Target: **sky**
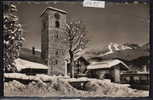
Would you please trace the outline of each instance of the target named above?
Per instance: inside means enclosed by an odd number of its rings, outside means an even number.
[[[23,47],[28,48],[32,48],[34,45],[36,49],[40,49],[41,47],[41,22],[40,15],[45,8],[48,7],[53,7],[64,10],[68,12],[68,18],[70,17],[71,19],[83,21],[86,26],[88,32],[87,35],[90,41],[86,47],[90,49],[95,48],[102,48],[112,42],[121,44],[126,43],[136,43],[140,45],[144,44],[148,42],[149,42],[149,6],[144,4],[118,4],[112,3],[106,4],[105,8],[95,8],[83,7],[82,3],[80,2],[51,2],[48,4],[45,2],[38,3],[34,4],[33,2],[22,2],[16,4],[18,10],[17,15],[19,16],[19,20],[22,25],[23,25],[25,41],[24,42]]]

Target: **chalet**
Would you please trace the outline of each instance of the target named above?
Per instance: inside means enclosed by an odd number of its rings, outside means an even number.
[[[140,89],[147,90],[149,89],[150,82],[149,84],[150,80],[149,82],[150,78],[148,77],[150,77],[149,72],[137,72],[135,73],[125,73],[121,74],[121,82],[122,84],[127,83],[125,84],[130,84],[132,88]]]
[[[48,67],[46,65],[34,62],[28,61],[29,60],[19,59],[21,58],[15,60],[18,72],[23,73],[29,75],[43,74],[47,74],[48,70]]]
[[[127,65],[123,62],[121,60],[115,59],[113,60],[107,60],[99,62],[97,62],[90,64],[87,68],[87,69],[89,72],[90,77],[93,77],[101,79],[107,78],[112,80],[110,81],[116,82],[120,82],[120,74],[129,69]]]
[[[149,59],[150,55],[149,51],[143,48],[140,48],[136,49],[130,49],[119,51],[117,51],[113,53],[107,55],[101,56],[93,57],[90,59],[90,63],[91,62],[99,61],[98,62],[105,60],[118,59],[122,61],[128,65],[130,70],[135,71],[133,70],[138,71],[147,71],[148,73],[149,69],[149,65],[150,61]]]
[[[75,68],[74,66],[75,70],[74,73],[75,71],[75,76],[78,77],[84,76],[85,75],[86,77],[87,67],[89,64],[90,64],[84,56],[80,56],[80,57],[73,59],[75,60],[74,64],[75,62]]]
[[[79,55],[74,55],[74,77],[76,77],[87,76],[85,74],[87,70],[87,66],[91,63],[88,62],[86,57],[82,55],[78,54]],[[65,70],[66,68],[65,73],[66,71],[65,76],[71,76],[72,78],[71,74],[72,76],[72,67],[70,65],[69,56],[68,54],[65,58]]]

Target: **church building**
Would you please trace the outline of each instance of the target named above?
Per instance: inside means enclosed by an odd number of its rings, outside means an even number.
[[[50,7],[48,7],[42,12],[41,17],[42,24],[41,29],[41,58],[43,59],[44,63],[48,65],[48,74],[51,75],[56,74],[54,75],[63,74],[63,76],[65,72],[65,68],[64,57],[66,53],[66,46],[63,44],[65,35],[64,36],[64,31],[66,23],[66,20],[67,12],[56,8]]]

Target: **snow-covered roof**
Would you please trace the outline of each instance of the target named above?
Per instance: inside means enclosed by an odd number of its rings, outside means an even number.
[[[17,59],[15,60],[18,71],[20,71],[20,70],[28,68],[33,69],[48,69],[47,65],[45,65],[38,63],[25,60],[18,58],[20,59]]]
[[[4,73],[4,77],[7,78],[13,78],[24,79],[28,79],[27,76],[27,75],[19,73]]]
[[[86,60],[86,58],[85,54],[84,56],[85,52],[84,50],[79,50],[78,52],[74,54],[74,61],[75,61],[81,57],[85,58]],[[69,60],[70,59],[70,55],[68,53],[65,55],[65,59]]]
[[[62,76],[51,76],[43,74],[32,75],[28,75],[20,73],[4,73],[4,76],[6,80],[7,78],[16,80],[21,79],[25,81],[41,81],[39,80],[46,81],[51,81],[52,80],[53,81],[58,78],[60,78],[64,79],[64,77]]]
[[[120,66],[124,69],[128,69],[128,66],[123,62],[120,60],[116,59],[114,60],[107,60],[100,62],[94,62],[90,64],[92,65],[87,66],[87,69],[100,69],[111,68],[116,65],[121,64],[124,66]]]
[[[66,14],[67,14],[67,12],[63,10],[52,7],[48,7],[41,13],[41,17],[48,9],[60,12]]]
[[[24,75],[26,74],[18,73],[4,73],[4,77],[6,78],[15,79],[21,79],[27,81],[25,80],[30,81],[36,81],[40,80],[40,78],[36,76]]]

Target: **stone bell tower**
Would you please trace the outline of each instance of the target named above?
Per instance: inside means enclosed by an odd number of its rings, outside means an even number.
[[[67,12],[56,8],[51,7],[47,7],[41,15],[42,24],[41,35],[41,56],[44,61],[44,63],[48,65],[48,73],[49,75],[56,74],[64,74],[65,69],[64,68],[64,60],[65,50],[66,50],[64,45],[63,44],[64,36],[64,32],[63,32],[65,27],[66,21]]]

